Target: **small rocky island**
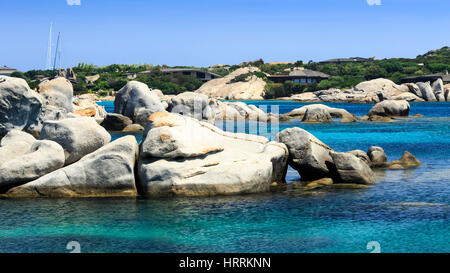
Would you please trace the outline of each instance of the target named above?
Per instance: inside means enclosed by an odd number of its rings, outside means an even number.
[[[160,94],[149,89],[147,85],[136,81],[128,82],[116,95],[114,104],[115,114],[109,114],[89,98],[80,98],[72,103],[73,97],[72,85],[65,78],[58,78],[40,83],[39,92],[32,91],[24,80],[0,75],[0,195],[7,197],[63,197],[142,196],[154,197],[173,196],[203,196],[244,194],[270,191],[270,186],[284,184],[288,165],[295,169],[305,182],[323,185],[356,184],[371,185],[377,180],[373,168],[388,168],[397,169],[417,167],[421,164],[414,156],[407,152],[398,160],[389,163],[383,148],[374,146],[366,152],[360,150],[345,152],[337,152],[308,132],[298,127],[290,128],[280,131],[273,142],[262,136],[226,132],[213,125],[217,120],[248,120],[267,121],[300,118],[305,122],[330,122],[337,117],[343,122],[357,122],[358,118],[345,110],[319,105],[310,105],[297,109],[285,115],[266,113],[257,107],[240,102],[224,102],[199,93],[187,92],[165,99]],[[375,121],[409,116],[410,104],[405,100],[382,99],[360,120]],[[143,132],[143,140],[139,145],[134,136],[128,135],[112,141],[108,131]]]

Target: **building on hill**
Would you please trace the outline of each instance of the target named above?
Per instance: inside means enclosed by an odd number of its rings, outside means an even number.
[[[160,69],[164,76],[165,75],[178,75],[191,76],[203,81],[204,82],[206,82],[213,79],[221,78],[222,76],[218,74],[210,72],[211,71],[203,71],[198,69],[188,68],[169,68],[165,69]],[[145,74],[149,74],[152,72],[150,71],[139,72]]]
[[[332,64],[330,63],[337,64],[341,64],[355,62],[370,62],[376,60],[376,57],[369,58],[355,57],[352,57],[348,58],[341,58],[331,59],[318,62],[321,64]]]
[[[329,75],[321,72],[302,68],[293,68],[289,73],[285,73],[275,74],[268,77],[268,79],[276,83],[283,83],[288,80],[290,80],[296,83],[311,84],[318,83],[321,81],[330,77]]]
[[[443,79],[441,80],[445,83],[450,83],[450,76],[448,73],[448,71],[444,72],[446,73],[439,73],[423,75],[414,76],[406,77],[401,79],[401,83],[409,83],[424,82],[428,82],[428,81],[432,83],[438,79]]]
[[[7,76],[11,76],[11,74],[15,72],[19,72],[19,71],[13,68],[11,68],[6,66],[2,66],[4,67],[0,67],[0,75]]]

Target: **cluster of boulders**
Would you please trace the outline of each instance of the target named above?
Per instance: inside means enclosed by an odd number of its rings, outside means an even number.
[[[340,119],[340,122],[356,122],[357,120],[355,115],[350,113],[344,109],[330,107],[322,104],[311,104],[298,108],[297,108],[286,114],[283,115],[294,119],[302,119],[302,122],[315,122],[313,123],[322,122],[332,122],[334,118]]]
[[[410,104],[405,100],[384,100],[377,103],[369,110],[368,114],[358,118],[344,109],[330,107],[322,104],[311,104],[297,108],[287,113],[279,116],[286,119],[301,119],[302,122],[311,123],[323,123],[332,122],[336,119],[338,119],[342,122],[356,122],[356,120],[382,122],[391,122],[395,119],[408,117],[410,113]]]
[[[323,185],[348,183],[357,184],[374,184],[375,176],[371,168],[379,167],[397,169],[419,166],[420,162],[407,152],[398,160],[388,163],[384,151],[378,147],[371,147],[367,153],[360,151],[338,153],[306,131],[297,127],[284,130],[278,134],[275,142],[261,136],[226,132],[214,126],[211,122],[230,118],[228,111],[232,113],[231,119],[248,119],[267,120],[270,115],[256,107],[238,102],[232,103],[218,101],[197,93],[187,92],[169,98],[165,105],[158,94],[149,89],[145,84],[131,81],[119,91],[115,103],[116,114],[102,116],[76,114],[77,107],[89,106],[89,98],[78,98],[78,104],[72,104],[71,89],[64,80],[58,78],[42,84],[40,94],[30,89],[24,80],[0,76],[0,193],[10,197],[33,196],[37,197],[88,196],[206,196],[251,193],[268,191],[272,183],[284,183],[288,164],[299,172],[301,179]],[[354,116],[344,110],[322,106],[310,106],[296,112],[309,122],[336,117],[353,120]],[[126,136],[112,141],[107,129],[114,131],[124,130],[132,125],[145,129],[142,142],[139,146],[134,136]],[[400,106],[394,109],[389,105],[380,104],[370,111],[379,115],[404,115],[407,111]]]
[[[409,83],[398,85],[387,79],[380,78],[373,80],[362,82],[351,89],[342,90],[334,88],[312,92],[307,92],[286,97],[278,98],[278,100],[292,100],[300,102],[338,102],[361,103],[376,103],[385,100],[405,100],[411,102],[436,101],[450,101],[450,87],[444,86],[441,78],[432,83],[428,82],[424,83]]]
[[[168,112],[181,114],[185,116],[194,118],[200,121],[205,121],[211,123],[224,120],[254,120],[267,122],[281,118],[276,114],[266,113],[259,108],[253,105],[248,105],[242,102],[223,102],[200,93],[190,92],[186,92],[173,96],[165,96],[158,90],[151,90],[146,84],[135,81],[129,81],[117,94],[114,103],[114,114],[107,114],[103,121],[102,126],[111,131],[129,131],[138,129],[143,130],[149,117],[156,112]]]
[[[308,132],[303,129],[296,127],[283,130],[276,136],[276,140],[286,145],[289,151],[289,155],[288,164],[293,168],[299,172],[302,180],[307,181],[315,181],[327,178],[331,179],[333,183],[368,184],[374,184],[376,177],[372,168],[389,168],[393,169],[410,168],[422,165],[414,156],[407,152],[398,160],[388,163],[386,155],[384,151],[381,147],[374,146],[369,149],[367,153],[361,150],[350,151],[345,153],[337,152]]]

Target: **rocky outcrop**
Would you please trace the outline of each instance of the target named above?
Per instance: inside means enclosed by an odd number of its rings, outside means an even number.
[[[302,180],[307,181],[312,181],[327,177],[332,177],[333,175],[329,167],[333,165],[333,161],[330,154],[333,150],[310,133],[298,127],[292,127],[284,130],[277,134],[276,139],[277,141],[285,144],[289,151],[289,158],[288,162],[290,166],[299,172]]]
[[[0,149],[0,154],[4,154],[5,150],[14,151],[18,152],[0,161],[0,193],[4,193],[11,188],[20,185],[38,178],[46,174],[63,167],[65,158],[63,148],[55,142],[47,140],[34,141],[30,146],[31,138],[22,136],[19,136],[17,132],[13,132],[14,136],[9,138],[6,144],[2,140],[2,146]],[[26,150],[26,146],[28,146],[29,150]]]
[[[427,101],[437,101],[435,95],[429,82],[424,83],[422,82],[418,82],[417,85],[419,87],[420,91],[422,94],[422,98]]]
[[[446,84],[448,85],[444,85],[444,94],[446,101],[450,101],[450,84]]]
[[[305,114],[306,114],[307,110],[319,109],[323,110],[320,112],[328,112],[331,117],[334,118],[341,118],[341,122],[353,122],[357,121],[355,116],[344,109],[328,107],[328,106],[321,104],[310,104],[312,105],[308,105],[298,108],[297,108],[286,114],[285,115],[291,118],[304,118]]]
[[[106,118],[107,114],[107,113],[103,106],[98,105],[94,100],[87,98],[79,98],[74,101],[72,105],[74,110],[74,114],[78,116],[91,117],[95,118],[98,123],[100,123]]]
[[[376,104],[376,105],[372,107],[368,113],[368,116],[374,116],[372,115],[387,117],[405,117],[409,116],[410,108],[410,106],[408,102],[404,100],[399,101],[393,100],[386,100]]]
[[[415,157],[410,153],[407,151],[405,151],[400,159],[393,161],[388,164],[388,168],[391,169],[405,169],[414,168],[422,165],[422,163]]]
[[[170,103],[168,107],[169,112],[181,114],[186,116],[195,118],[198,120],[209,120],[214,119],[214,117],[211,109],[210,109],[208,96],[202,94],[191,92],[185,92],[175,96],[171,98]]]
[[[129,118],[120,114],[107,114],[106,118],[103,121],[100,125],[104,127],[106,130],[111,131],[121,131],[128,126],[132,124],[132,120]]]
[[[311,108],[307,109],[304,116],[302,120],[302,122],[315,123],[324,123],[333,122],[333,120],[329,112],[326,110],[322,108]]]
[[[0,146],[0,165],[9,160],[11,160],[28,152],[33,144],[37,140],[33,136],[29,134],[19,130],[10,130],[6,136],[1,139]]]
[[[150,90],[146,84],[136,81],[129,81],[117,94],[114,103],[114,112],[128,117],[135,122],[145,126],[146,121],[150,115],[156,112],[165,112],[165,109],[160,100],[158,96]]]
[[[75,162],[87,154],[91,153],[110,142],[111,137],[105,129],[96,123],[94,119],[86,117],[81,117],[79,118],[70,118],[59,121],[46,121],[39,138],[42,140],[52,140],[58,143],[64,148],[65,160],[65,164],[67,165]]]
[[[229,133],[223,131],[208,123],[199,121],[195,119],[171,113],[155,113],[150,117],[140,149],[139,172],[140,187],[144,195],[151,196],[202,196],[250,193],[268,191],[272,181],[282,182],[286,171],[287,149],[283,144],[272,142],[261,136]]]
[[[387,157],[384,151],[381,147],[375,146],[373,146],[369,148],[368,153],[367,153],[370,159],[371,165],[373,167],[385,167],[387,163]]]
[[[0,76],[0,138],[7,134],[11,130],[15,129],[22,130],[35,129],[38,125],[43,101],[38,95],[38,94],[31,90],[25,80],[18,78]]]
[[[376,103],[385,100],[399,100],[416,101],[423,101],[422,98],[415,93],[411,91],[411,87],[407,85],[398,85],[387,79],[380,78],[373,80],[362,82],[357,85],[352,89],[341,90],[334,88],[312,92],[308,92],[300,94],[295,94],[288,98],[279,98],[282,100],[292,100],[302,102],[338,102],[361,103]]]
[[[405,86],[407,86],[409,91],[409,92],[418,97],[422,99],[423,99],[423,96],[421,91],[419,87],[414,83],[406,83]]]
[[[138,146],[134,136],[125,136],[110,143],[92,153],[85,156],[80,160],[73,164],[45,175],[38,179],[18,187],[9,190],[6,195],[12,197],[82,197],[105,196],[136,196],[137,192],[134,173],[134,167],[138,152]]]
[[[371,165],[371,161],[369,157],[366,152],[365,152],[361,150],[353,150],[348,152],[346,152],[353,155],[364,161],[366,164],[370,166]]]
[[[249,77],[243,81],[231,82],[235,78],[240,75],[258,71],[260,70],[255,67],[247,67],[243,68],[240,68],[234,71],[225,77],[211,80],[203,84],[199,89],[194,92],[204,94],[211,98],[233,100],[262,100],[265,94],[265,81],[255,75],[249,75]]]
[[[335,153],[330,153],[334,163],[335,168],[338,175],[335,183],[341,183],[364,184],[373,184],[375,181],[375,175],[371,169],[364,161],[352,154],[348,153]]]
[[[446,101],[445,96],[444,85],[442,79],[437,79],[432,85],[432,89],[437,101],[444,102],[442,101]]]
[[[73,112],[72,102],[73,92],[73,88],[71,83],[67,79],[62,77],[60,77],[50,80],[45,80],[39,84],[39,92],[46,100],[47,104],[55,107],[64,109],[67,112]]]

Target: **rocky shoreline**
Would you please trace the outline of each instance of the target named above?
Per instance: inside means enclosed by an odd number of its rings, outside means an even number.
[[[337,152],[308,132],[298,127],[290,128],[280,131],[273,142],[262,136],[226,132],[213,125],[217,120],[254,120],[263,122],[302,117],[304,122],[329,122],[338,117],[344,122],[357,122],[357,117],[345,110],[319,105],[310,105],[297,109],[286,115],[267,114],[257,107],[240,102],[223,102],[198,93],[185,92],[162,102],[160,95],[139,82],[131,81],[120,90],[115,98],[115,114],[109,114],[88,98],[80,98],[72,103],[73,87],[64,79],[59,78],[43,83],[38,93],[30,89],[24,80],[0,76],[0,194],[5,197],[75,197],[130,196],[164,197],[171,196],[206,196],[244,194],[270,191],[271,186],[284,184],[288,165],[297,170],[303,181],[320,186],[349,184],[370,185],[376,181],[373,168],[387,168],[396,169],[418,167],[421,163],[414,156],[407,152],[398,160],[389,163],[382,148],[373,146],[367,152],[361,151]],[[382,100],[369,111],[368,117],[396,118],[409,116],[410,105],[407,101]],[[144,131],[142,143],[138,144],[134,136],[128,135],[111,142],[111,136],[108,131]]]

